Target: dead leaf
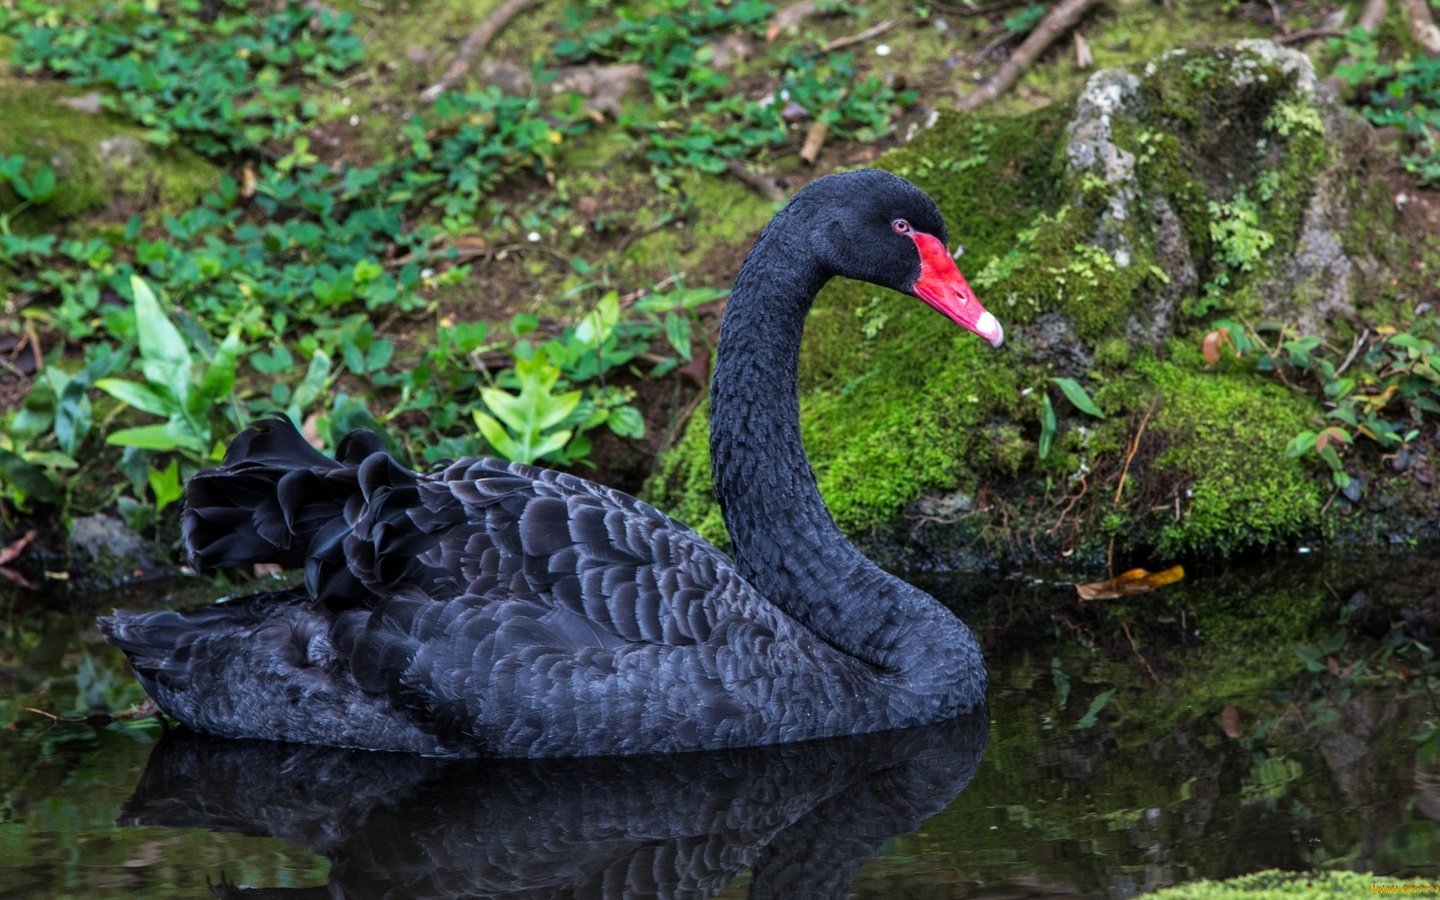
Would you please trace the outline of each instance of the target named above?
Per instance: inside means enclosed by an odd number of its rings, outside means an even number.
[[[766,42],[773,42],[783,31],[798,26],[804,19],[817,11],[817,3],[812,0],[802,0],[783,9],[779,10],[773,15],[766,32]]]
[[[1094,63],[1093,55],[1088,44],[1081,34],[1077,30],[1073,37],[1076,62],[1076,67],[1081,70],[1085,70],[1091,68]]]
[[[803,145],[799,152],[800,158],[808,164],[813,165],[817,160],[828,134],[828,124],[823,120],[816,120],[808,130]]]
[[[1161,572],[1152,573],[1142,568],[1133,569],[1106,581],[1075,586],[1080,600],[1118,599],[1127,596],[1146,593],[1163,586],[1183,580],[1184,571],[1182,566],[1178,565]]]
[[[1218,328],[1207,333],[1202,342],[1202,354],[1208,366],[1212,367],[1219,363],[1221,347],[1227,345],[1234,347],[1228,328]],[[1236,350],[1236,356],[1240,355]]]
[[[57,101],[61,104],[81,112],[92,115],[100,113],[103,108],[103,99],[100,93],[92,91],[79,96],[63,98]]]
[[[320,449],[326,446],[325,440],[320,434],[318,428],[320,414],[317,410],[308,415],[302,423],[301,433],[305,440],[313,447]]]
[[[1234,705],[1227,705],[1221,709],[1220,718],[1223,732],[1228,737],[1234,739],[1241,737],[1243,733],[1240,724],[1239,711]]]
[[[23,551],[37,536],[37,530],[31,529],[22,536],[0,550],[0,566],[3,566],[17,558]]]
[[[1346,444],[1352,443],[1352,439],[1344,430],[1334,426],[1323,429],[1317,437],[1316,442],[1316,450],[1323,451],[1332,442],[1336,442]]]
[[[36,585],[14,569],[4,566],[0,566],[0,577],[28,590],[33,590],[38,589]]]

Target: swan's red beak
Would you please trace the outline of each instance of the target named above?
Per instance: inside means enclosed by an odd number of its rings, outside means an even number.
[[[911,236],[917,246],[921,261],[921,271],[912,288],[912,293],[932,307],[960,325],[985,339],[997,348],[1003,343],[1004,331],[998,320],[982,306],[943,243],[933,235],[912,231]]]

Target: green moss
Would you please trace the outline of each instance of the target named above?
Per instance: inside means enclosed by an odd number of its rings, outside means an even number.
[[[1166,448],[1153,463],[1153,478],[1179,495],[1180,521],[1167,516],[1146,531],[1158,535],[1157,546],[1163,554],[1226,554],[1255,547],[1274,545],[1317,529],[1323,496],[1321,487],[1302,462],[1285,455],[1284,448],[1314,412],[1313,401],[1244,372],[1206,371],[1197,349],[1188,344],[1172,344],[1172,358],[1165,362],[1145,361],[1136,368],[1151,379],[1162,401],[1151,425]]]
[[[979,295],[1015,339],[999,356],[927,310],[872,286],[834,281],[816,300],[801,353],[802,428],[822,492],[838,522],[854,536],[892,524],[905,505],[930,492],[974,493],[981,484],[1000,486],[1012,496],[1062,497],[1089,474],[1089,497],[1073,514],[1088,517],[1073,540],[1054,537],[1042,506],[1030,504],[1035,522],[1007,520],[1004,530],[1048,541],[1108,545],[1111,537],[1169,556],[1221,556],[1319,534],[1325,489],[1304,462],[1285,456],[1285,446],[1320,412],[1314,398],[1289,392],[1244,365],[1210,371],[1199,356],[1200,339],[1217,313],[1256,315],[1271,308],[1282,283],[1284,309],[1312,307],[1322,286],[1288,272],[1314,199],[1325,190],[1341,191],[1333,208],[1364,192],[1341,171],[1353,152],[1326,142],[1344,119],[1316,105],[1279,64],[1245,47],[1169,54],[1141,79],[1133,107],[1109,114],[1109,138],[1123,160],[1110,176],[1072,169],[1066,155],[1073,104],[1061,104],[1017,116],[940,115],[935,127],[874,163],[911,179],[937,199]],[[1055,396],[1060,425],[1047,460],[1038,459],[1039,410],[1055,374],[1083,380],[1109,415],[1104,421],[1083,416]],[[1118,499],[1110,500],[1141,415],[1154,408],[1149,435]],[[704,444],[687,438],[686,454],[703,454]]]
[[[678,187],[686,205],[698,213],[687,217],[683,227],[660,227],[632,242],[622,260],[623,265],[641,279],[663,277],[678,271],[693,275],[712,269],[717,259],[732,260],[736,267],[746,248],[777,210],[775,204],[750,190],[738,188],[732,178],[690,171],[679,177]],[[640,210],[630,227],[642,232],[656,222],[658,206]],[[634,189],[642,195],[655,192],[655,188],[649,174],[635,170]],[[734,270],[723,273],[723,278],[733,278]]]
[[[680,440],[661,459],[657,471],[646,484],[643,496],[677,520],[689,526],[702,536],[721,547],[728,547],[728,535],[714,495],[709,450],[708,400],[699,406],[688,422]]]
[[[1400,885],[1427,886],[1429,882],[1396,880],[1367,873],[1343,871],[1304,873],[1268,870],[1221,881],[1200,881],[1179,885],[1143,895],[1151,900],[1206,900],[1210,898],[1226,898],[1230,900],[1287,900],[1311,898],[1317,900],[1373,893],[1375,885]]]
[[[110,114],[86,113],[61,102],[77,94],[74,88],[57,84],[0,78],[0,154],[23,154],[32,165],[48,165],[57,172],[56,195],[43,205],[26,211],[17,222],[22,230],[50,229],[58,222],[109,206],[118,195],[145,200],[147,213],[173,212],[191,205],[217,182],[218,170],[197,156],[181,149],[160,150],[144,142],[144,131]],[[13,202],[7,187],[0,198],[0,206],[9,207]]]

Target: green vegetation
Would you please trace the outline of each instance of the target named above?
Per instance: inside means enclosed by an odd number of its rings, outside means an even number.
[[[1408,135],[1413,149],[1400,157],[1405,166],[1423,181],[1432,184],[1440,182],[1440,60],[1423,53],[1405,51],[1387,58],[1377,37],[1357,28],[1342,40],[1333,42],[1338,50],[1342,47],[1347,61],[1337,67],[1336,74],[1348,84],[1362,89],[1365,104],[1362,109],[1366,117],[1377,125],[1398,127]]]
[[[1207,900],[1214,897],[1229,900],[1290,900],[1297,897],[1303,900],[1327,900],[1338,895],[1423,893],[1430,883],[1418,880],[1399,880],[1366,873],[1342,871],[1290,872],[1278,870],[1268,870],[1221,881],[1202,881],[1183,884],[1142,895],[1151,900]]]
[[[50,350],[24,401],[0,413],[0,516],[55,507],[66,518],[117,504],[135,526],[170,521],[177,483],[216,458],[240,422],[283,409],[328,447],[350,428],[381,425],[415,464],[479,452],[583,469],[646,432],[644,379],[704,361],[711,302],[774,205],[729,174],[734,166],[791,171],[802,135],[823,125],[832,145],[881,139],[922,98],[922,80],[898,78],[871,44],[832,40],[882,22],[880,8],[826,9],[773,43],[762,40],[778,6],[761,2],[555,3],[552,17],[522,17],[497,43],[529,73],[518,85],[456,88],[383,128],[399,91],[434,75],[402,54],[390,24],[423,12],[313,11],[296,2],[255,13],[239,0],[51,5],[21,0],[0,13],[0,40],[42,104],[0,101],[20,125],[0,136],[0,286],[10,295],[13,326]],[[1356,211],[1342,242],[1366,241],[1387,266],[1385,202],[1354,175],[1343,119],[1312,96],[1292,63],[1247,47],[1169,53],[1121,96],[1103,131],[1076,137],[1070,102],[1013,115],[948,115],[878,161],[938,197],[982,299],[1026,346],[996,354],[916,306],[858,285],[831,285],[815,304],[802,364],[804,432],[827,503],[850,533],[880,536],[921,496],[942,492],[966,509],[998,486],[1003,496],[944,524],[995,553],[1130,549],[1201,556],[1282,544],[1326,529],[1320,471],[1352,497],[1372,479],[1354,441],[1371,436],[1387,452],[1410,448],[1435,401],[1427,380],[1435,338],[1426,323],[1396,316],[1391,291],[1360,301],[1373,337],[1342,372],[1352,334],[1314,335],[1307,305],[1331,290],[1327,274],[1285,268],[1311,242],[1317,204]],[[650,496],[719,538],[700,416],[659,464]],[[935,65],[950,52],[927,11],[905,8],[895,65]],[[638,65],[637,89],[608,106],[570,89],[572,72]],[[1151,51],[1154,10],[1123,7],[1138,31],[1089,35],[1100,58]],[[989,17],[1010,42],[1034,28],[1044,7],[1035,3]],[[1195,349],[1214,330],[1227,334],[1226,361],[1213,370]],[[116,133],[131,142],[124,166],[93,150]],[[98,115],[47,102],[93,91]],[[1059,93],[1070,77],[1036,71],[1034,89]],[[1314,390],[1308,400],[1263,384],[1271,378]],[[453,25],[460,13],[439,2],[422,14]],[[1227,357],[1245,344],[1257,356],[1261,372]],[[189,380],[169,379],[165,367],[189,365]],[[63,147],[48,132],[84,135]]]
[[[605,272],[574,261],[581,282],[567,299],[592,311],[535,342],[539,316],[519,314],[506,327],[441,319],[431,338],[407,353],[376,331],[372,316],[431,316],[439,298],[469,272],[456,246],[478,230],[529,234],[547,215],[547,203],[517,205],[496,193],[506,182],[553,174],[558,154],[591,126],[573,97],[512,96],[493,88],[448,94],[401,126],[402,146],[365,164],[326,162],[311,130],[342,114],[344,103],[325,107],[314,96],[363,62],[350,14],[317,13],[296,2],[257,18],[243,2],[151,4],[109,0],[97,8],[21,2],[0,17],[18,69],[102,89],[101,106],[139,125],[148,147],[193,149],[227,169],[187,205],[129,218],[124,227],[56,233],[41,226],[103,203],[103,192],[70,202],[71,175],[44,163],[46,144],[31,142],[33,155],[0,156],[0,200],[15,199],[0,212],[0,279],[23,306],[28,326],[84,344],[84,367],[53,353],[23,406],[6,413],[0,487],[16,509],[55,503],[72,514],[117,500],[112,490],[72,508],[71,473],[87,441],[120,446],[132,493],[118,500],[137,526],[174,501],[176,481],[218,458],[225,437],[266,407],[317,418],[318,436],[330,445],[348,428],[424,417],[400,433],[413,457],[427,459],[481,452],[573,465],[586,463],[596,426],[633,439],[645,431],[632,388],[614,382],[615,373],[637,371],[637,358],[662,344],[673,355],[647,365],[658,375],[693,357],[695,307],[723,293],[677,285],[621,303]],[[680,164],[714,171],[718,160],[752,154],[787,139],[776,103],[728,100],[726,77],[704,65],[703,40],[726,29],[752,29],[773,11],[767,3],[690,7],[676,3],[668,12],[593,29],[603,5],[574,7],[555,60],[642,60],[649,63],[655,116],[626,117],[622,127],[650,138],[647,165],[664,186]],[[888,106],[901,98],[872,79],[855,80],[847,56],[823,53],[788,56],[782,87],[841,132],[875,137],[888,129]],[[731,137],[706,145],[704,161],[675,141],[669,116],[694,104],[710,118],[690,118],[692,132],[719,129]],[[476,368],[475,359],[497,351],[516,365]],[[119,410],[93,397],[97,388],[122,405]]]

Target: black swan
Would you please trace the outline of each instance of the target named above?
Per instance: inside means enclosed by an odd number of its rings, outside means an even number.
[[[197,569],[269,562],[305,569],[304,588],[182,612],[116,613],[100,623],[160,708],[195,730],[222,735],[440,755],[555,756],[660,753],[778,743],[902,728],[954,718],[983,704],[988,680],[981,653],[969,629],[933,598],[875,566],[844,538],[825,508],[800,440],[796,371],[803,325],[817,290],[834,275],[859,279],[915,296],[998,347],[1003,329],[979,303],[946,249],[946,227],[934,202],[913,184],[883,171],[863,170],[821,178],[799,191],[762,232],[740,268],[724,317],[711,388],[711,447],[717,496],[732,540],[733,561],[689,529],[633,497],[574,476],[494,459],[465,459],[426,475],[399,466],[369,431],[348,435],[333,461],[311,448],[283,417],[251,426],[232,442],[223,464],[188,481],[183,526],[185,548]]]
[[[988,715],[983,711],[926,727],[797,744],[642,757],[459,761],[172,732],[155,744],[141,780],[119,815],[120,824],[267,835],[328,858],[327,886],[251,888],[251,898],[527,898],[712,897],[748,869],[750,898],[848,897],[861,867],[887,842],[946,808],[974,778],[988,739]],[[165,858],[173,887],[202,881],[181,859]]]

